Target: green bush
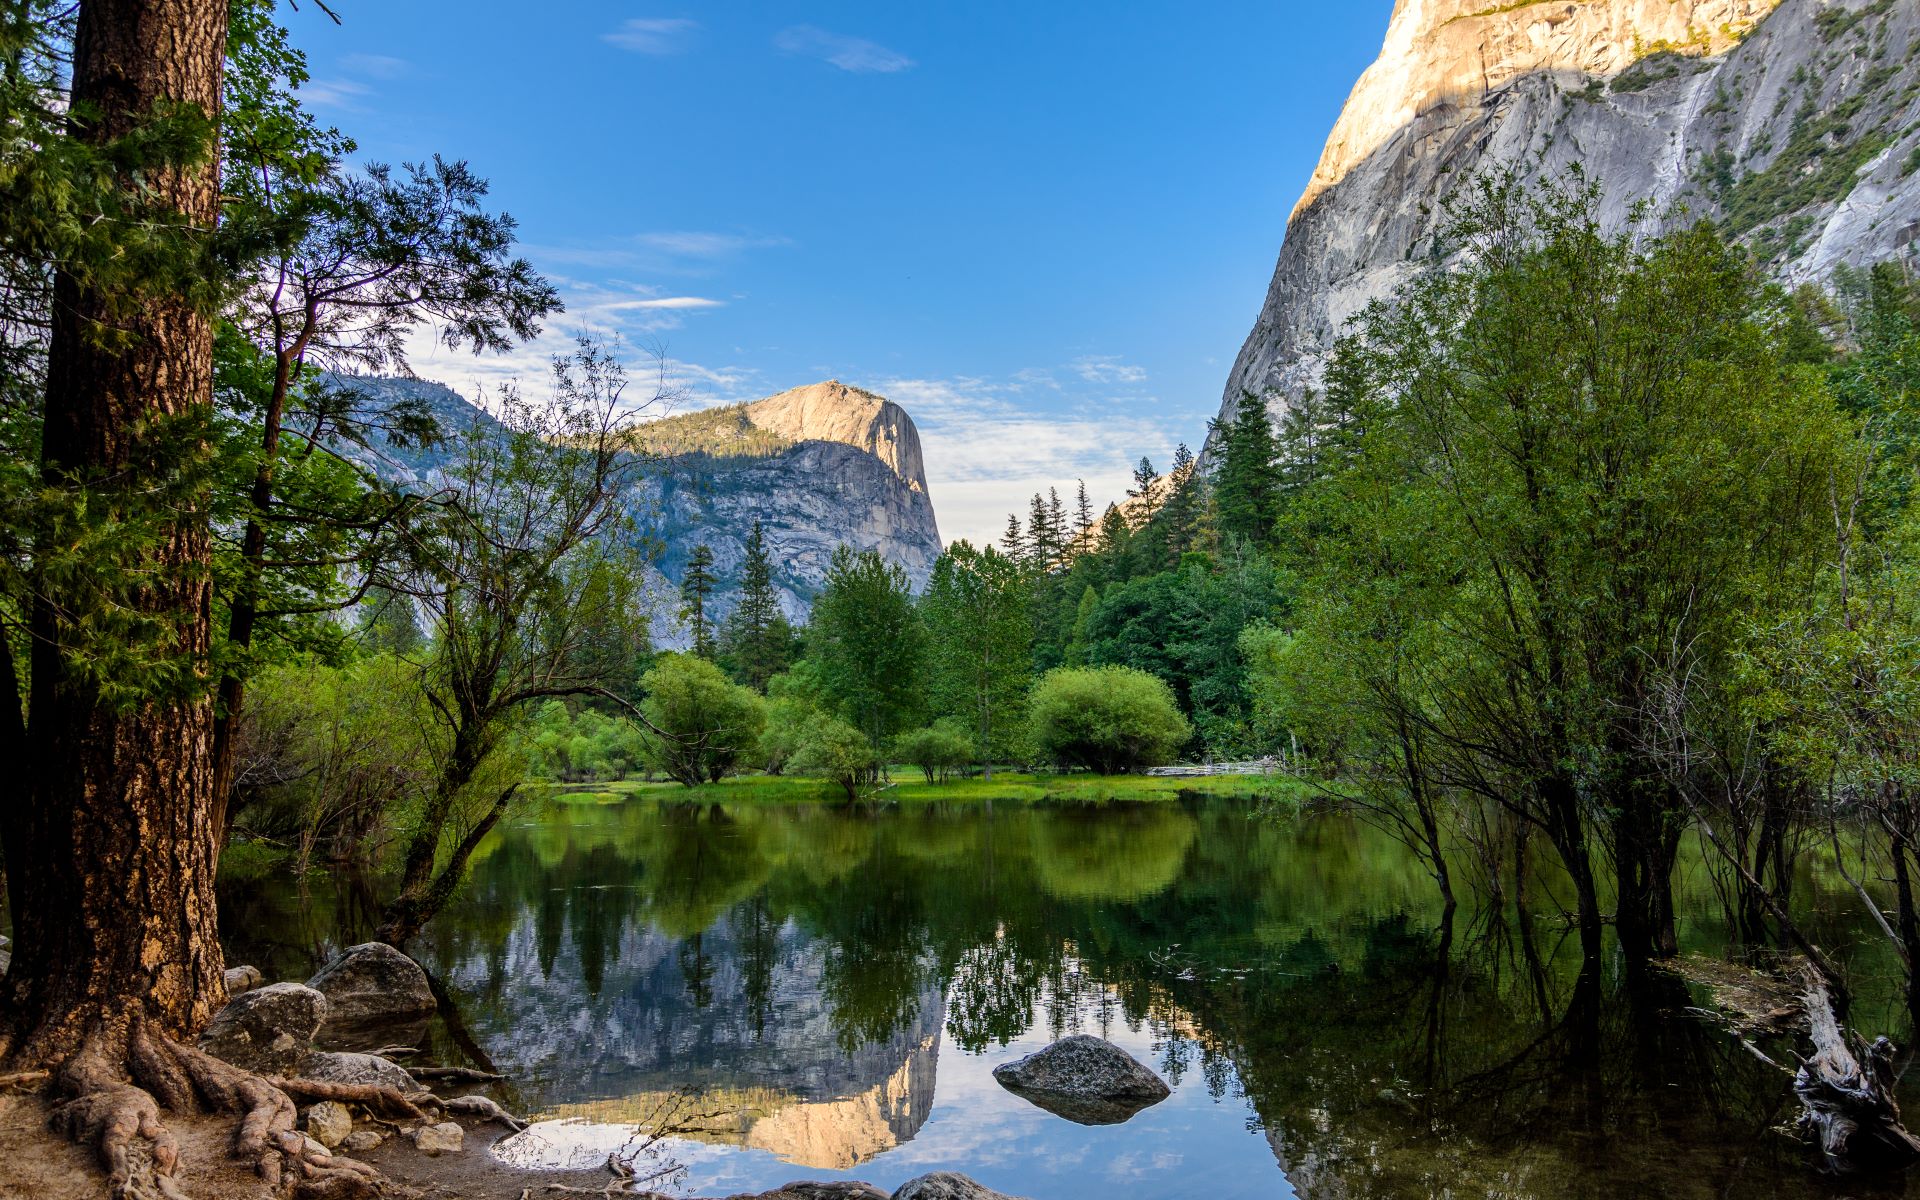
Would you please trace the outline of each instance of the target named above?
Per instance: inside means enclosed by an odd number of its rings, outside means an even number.
[[[965,767],[972,759],[973,739],[949,721],[941,721],[930,727],[902,734],[894,741],[894,753],[897,759],[920,768],[929,784],[946,781],[955,770]]]
[[[759,740],[756,759],[761,770],[772,776],[782,775],[804,743],[809,727],[818,717],[816,710],[804,701],[786,697],[778,697],[767,702],[765,728]]]
[[[1110,666],[1094,668],[1061,668],[1050,672],[1035,685],[1029,703],[1029,729],[1035,751],[1060,765],[1085,767],[1102,774],[1124,773],[1171,762],[1193,731],[1180,712],[1171,690],[1161,679],[1137,669]]]
[[[648,757],[668,776],[688,787],[719,781],[760,744],[766,720],[765,704],[753,690],[732,683],[713,663],[692,654],[666,654],[640,680],[645,696],[640,707],[651,727],[645,742]]]
[[[800,747],[791,764],[796,770],[820,775],[831,780],[844,789],[849,802],[856,800],[861,786],[873,782],[877,772],[878,762],[871,743],[863,732],[847,722],[830,716],[817,715],[807,725]]]

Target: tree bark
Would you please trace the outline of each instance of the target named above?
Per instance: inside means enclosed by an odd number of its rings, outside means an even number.
[[[205,682],[211,657],[210,545],[204,496],[178,504],[130,570],[43,574],[36,579],[23,784],[0,813],[16,947],[4,991],[14,1057],[63,1058],[96,1028],[124,1030],[137,1017],[163,1037],[186,1037],[225,1000],[213,885],[217,855],[211,746],[214,710]],[[56,276],[43,439],[42,474],[51,486],[84,486],[90,513],[133,512],[174,481],[196,450],[176,429],[211,410],[213,333],[210,315],[179,294],[110,295],[64,272]],[[76,137],[98,145],[127,134],[158,109],[184,105],[217,116],[228,23],[227,0],[85,0],[78,15],[73,74]],[[173,661],[187,668],[168,694],[114,704],[85,668],[84,636],[73,615],[96,610],[104,601],[154,622]],[[220,204],[216,151],[190,164],[146,169],[123,185],[174,211],[188,231],[213,229]]]

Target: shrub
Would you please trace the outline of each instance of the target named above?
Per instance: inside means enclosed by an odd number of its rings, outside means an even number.
[[[898,759],[920,768],[929,784],[946,781],[955,770],[966,766],[972,758],[973,740],[951,723],[943,721],[933,726],[900,735],[894,742],[894,753]]]
[[[765,728],[759,740],[756,758],[761,769],[768,775],[780,776],[803,745],[810,724],[818,718],[813,707],[799,700],[788,698],[774,698],[767,703]]]
[[[1132,668],[1111,666],[1094,668],[1060,668],[1046,674],[1033,689],[1029,704],[1029,732],[1036,752],[1063,766],[1081,766],[1103,774],[1123,773],[1170,762],[1193,731],[1180,712],[1171,690],[1160,678]]]
[[[799,749],[790,763],[795,769],[824,776],[843,788],[850,803],[858,798],[860,787],[875,780],[878,763],[870,741],[864,733],[847,722],[830,716],[817,715],[808,724]]]
[[[651,726],[646,741],[647,756],[668,776],[688,787],[720,780],[759,745],[766,720],[765,704],[753,690],[732,683],[713,663],[691,654],[666,654],[640,680],[645,697],[639,707]]]

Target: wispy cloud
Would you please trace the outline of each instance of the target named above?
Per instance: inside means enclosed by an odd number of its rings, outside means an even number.
[[[1135,384],[1145,382],[1148,375],[1144,368],[1124,362],[1118,355],[1096,355],[1077,358],[1072,365],[1076,373],[1083,379],[1092,383],[1107,385],[1116,384]]]
[[[708,298],[689,296],[663,297],[620,301],[607,306],[607,311],[684,310],[693,310],[723,307],[726,302]]]
[[[752,237],[738,234],[692,231],[662,231],[639,234],[633,239],[641,245],[677,256],[693,258],[723,258],[735,256],[748,250],[789,244],[789,240],[781,237]]]
[[[1132,466],[1143,453],[1159,461],[1169,455],[1174,435],[1155,419],[1137,414],[1137,401],[1120,402],[1097,396],[1085,397],[1077,407],[1061,413],[1057,394],[1042,412],[1027,400],[1033,386],[1054,390],[1045,371],[1024,371],[1012,380],[896,378],[879,381],[873,388],[905,407],[920,430],[929,474],[929,486],[944,537],[981,543],[998,540],[1009,512],[1025,515],[1031,495],[1057,489],[1070,505],[1078,481],[1084,480],[1097,509],[1123,497],[1130,483]]]
[[[405,59],[382,55],[355,53],[346,56],[339,61],[341,69],[351,74],[380,79],[394,79],[406,75],[411,69],[411,64]]]
[[[546,267],[582,266],[631,270],[644,275],[711,276],[721,267],[753,251],[793,244],[787,237],[701,231],[655,231],[583,245],[542,245],[526,247],[531,258]]]
[[[300,98],[307,104],[313,107],[340,109],[350,111],[358,111],[360,106],[358,102],[371,94],[371,89],[364,84],[345,79],[326,79],[314,78],[299,87]]]
[[[659,56],[680,54],[690,48],[691,37],[700,27],[699,22],[686,18],[643,18],[626,20],[618,30],[602,35],[602,40],[619,48],[637,53]]]
[[[787,53],[820,59],[848,72],[893,74],[907,70],[916,65],[910,57],[869,40],[830,32],[813,26],[803,25],[782,30],[775,38],[775,47]]]

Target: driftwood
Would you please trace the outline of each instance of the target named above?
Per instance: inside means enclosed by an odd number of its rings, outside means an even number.
[[[517,1132],[527,1129],[527,1122],[510,1113],[493,1100],[483,1096],[463,1096],[440,1101],[441,1106],[449,1112],[467,1115],[478,1119],[498,1122]]]
[[[1811,968],[1804,972],[1804,1001],[1813,1056],[1802,1060],[1793,1087],[1804,1108],[1798,1126],[1816,1139],[1831,1168],[1842,1173],[1904,1167],[1920,1159],[1920,1141],[1904,1129],[1893,1094],[1895,1046],[1883,1036],[1869,1044],[1843,1027],[1837,1017],[1826,980]]]
[[[442,1081],[456,1083],[490,1083],[505,1080],[505,1075],[486,1072],[464,1067],[422,1066],[404,1068],[418,1081]]]

